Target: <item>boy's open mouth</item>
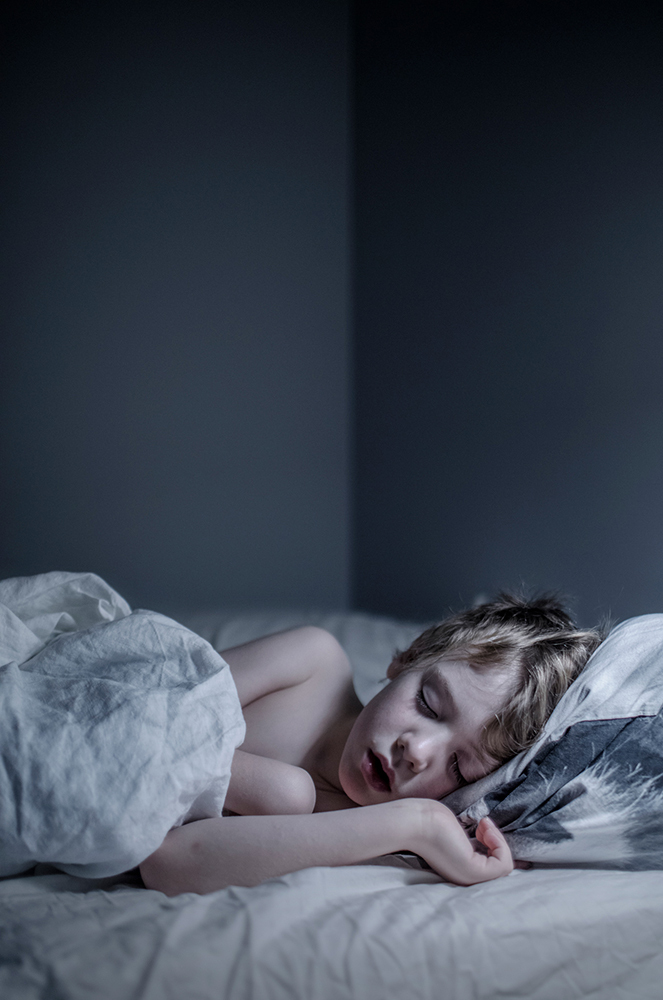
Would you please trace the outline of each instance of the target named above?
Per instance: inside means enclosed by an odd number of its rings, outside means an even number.
[[[378,791],[391,792],[391,785],[389,777],[386,772],[379,757],[369,748],[367,754],[367,760],[366,775],[371,785]]]

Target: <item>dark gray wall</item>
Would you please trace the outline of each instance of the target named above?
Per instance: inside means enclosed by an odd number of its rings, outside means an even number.
[[[247,604],[344,606],[348,595],[348,149],[348,5],[334,0],[199,0],[103,0],[91,3],[11,3],[4,58],[5,189],[3,331],[0,400],[2,421],[0,577],[59,568],[93,570],[107,577],[132,603],[163,608]]]
[[[356,416],[355,603],[366,609],[429,617],[504,585],[559,588],[572,595],[584,621],[610,611],[618,617],[663,609],[663,42],[661,6],[641,3],[527,2],[453,3],[359,0],[356,75]]]

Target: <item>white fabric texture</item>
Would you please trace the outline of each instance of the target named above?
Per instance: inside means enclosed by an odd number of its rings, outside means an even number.
[[[311,868],[249,888],[232,887],[203,897],[188,893],[170,899],[157,892],[121,886],[105,890],[63,874],[41,875],[0,882],[0,994],[8,1000],[190,1000],[569,1000],[660,1000],[663,977],[663,872],[517,871],[506,878],[467,888],[448,885],[430,873],[388,866]]]
[[[220,815],[227,790],[233,753],[244,737],[245,728],[235,686],[227,664],[206,641],[170,619],[150,611],[131,611],[125,601],[94,574],[51,573],[0,582],[0,876],[26,871],[37,862],[50,862],[71,873],[95,877],[114,875],[139,864],[160,845],[169,829],[189,818]]]
[[[0,996],[25,1000],[179,1000],[305,1000],[459,1000],[554,1000],[591,997],[601,1000],[660,1000],[663,977],[663,873],[535,869],[469,888],[448,885],[431,872],[410,869],[396,859],[379,859],[379,864],[333,868],[311,868],[249,888],[232,887],[203,897],[188,893],[172,898],[126,884],[126,876],[99,884],[39,866],[36,875],[0,880]],[[224,648],[268,632],[309,622],[330,627],[346,647],[356,669],[356,686],[363,691],[378,686],[395,647],[403,648],[422,627],[361,615],[270,614],[210,614],[187,620]]]

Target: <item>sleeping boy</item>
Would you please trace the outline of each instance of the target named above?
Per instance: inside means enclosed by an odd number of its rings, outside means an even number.
[[[312,866],[358,864],[376,856],[404,850],[416,852],[441,876],[463,886],[507,875],[514,866],[503,834],[488,817],[481,820],[471,841],[451,811],[438,800],[461,786],[479,779],[533,743],[553,709],[602,639],[598,631],[578,629],[561,605],[547,597],[530,601],[502,594],[497,600],[459,613],[426,630],[406,651],[397,654],[387,670],[389,682],[364,708],[355,697],[348,659],[334,637],[320,628],[304,627],[262,638],[222,652],[234,678],[247,727],[245,743],[234,755],[224,817],[194,821],[170,831],[160,848],[140,865],[145,885],[172,895],[186,891],[207,893],[231,884],[254,885],[265,879]]]

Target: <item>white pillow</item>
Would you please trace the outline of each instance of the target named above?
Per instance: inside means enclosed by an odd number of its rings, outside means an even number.
[[[396,651],[405,649],[430,623],[415,623],[362,613],[302,612],[284,610],[276,611],[233,612],[228,611],[210,612],[177,617],[188,627],[205,638],[220,652],[224,650],[259,637],[303,625],[314,625],[324,628],[336,637],[345,650],[352,665],[355,690],[362,704],[366,704],[386,683],[386,671]]]

